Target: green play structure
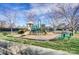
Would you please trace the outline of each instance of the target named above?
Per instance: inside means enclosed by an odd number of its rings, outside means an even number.
[[[33,32],[39,32],[40,31],[40,27],[37,25],[32,25],[31,30]]]
[[[32,22],[29,23],[30,30],[30,34],[40,34],[38,33],[42,34],[45,33],[43,34],[47,34],[45,27],[45,24],[32,24]]]
[[[58,39],[62,40],[66,38],[66,39],[70,39],[72,35],[72,33],[65,33],[67,32],[60,34],[58,38]]]

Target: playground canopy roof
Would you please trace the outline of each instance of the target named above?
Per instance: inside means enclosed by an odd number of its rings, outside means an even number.
[[[29,21],[28,24],[33,24],[33,22],[31,21]]]

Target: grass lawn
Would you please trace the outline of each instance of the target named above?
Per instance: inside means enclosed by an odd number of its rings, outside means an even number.
[[[1,32],[0,35],[0,39],[2,39],[15,42],[19,43],[32,45],[39,46],[43,47],[48,48],[59,50],[63,50],[71,53],[79,54],[79,39],[73,38],[72,37],[69,41],[68,39],[63,40],[49,41],[41,41],[31,40],[25,39],[15,38],[10,35],[6,35],[8,36],[2,34]]]

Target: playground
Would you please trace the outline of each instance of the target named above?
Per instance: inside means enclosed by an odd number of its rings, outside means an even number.
[[[52,31],[47,29],[45,25],[43,24],[40,25],[40,26],[33,24],[32,23],[31,21],[29,25],[31,25],[26,27],[27,28],[21,29],[17,32],[12,33],[4,32],[0,33],[0,39],[7,40],[7,41],[16,42],[22,44],[32,45],[37,46],[48,48],[59,50],[67,51],[67,52],[75,54],[79,54],[79,49],[78,48],[79,44],[78,46],[79,42],[79,33],[74,33],[74,35],[71,31],[64,29],[66,30],[57,31],[59,30],[53,31],[52,29]]]
[[[17,33],[19,34],[14,34],[14,37],[27,39],[36,40],[45,40],[46,41],[59,39],[62,40],[66,38],[69,39],[73,36],[72,35],[71,31],[67,30],[65,30],[57,31],[59,30],[53,31],[53,27],[51,31],[49,27],[45,27],[47,26],[45,24],[41,24],[35,25],[33,21],[29,21],[27,24],[27,31],[26,28],[22,29]],[[64,28],[64,27],[63,26],[63,28]]]

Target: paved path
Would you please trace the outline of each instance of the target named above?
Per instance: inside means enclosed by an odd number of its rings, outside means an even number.
[[[28,45],[27,49],[25,49],[24,53],[26,50],[26,54],[31,55],[70,55],[72,54],[64,51],[57,50],[46,48],[35,46],[31,46],[33,45],[29,46]]]

